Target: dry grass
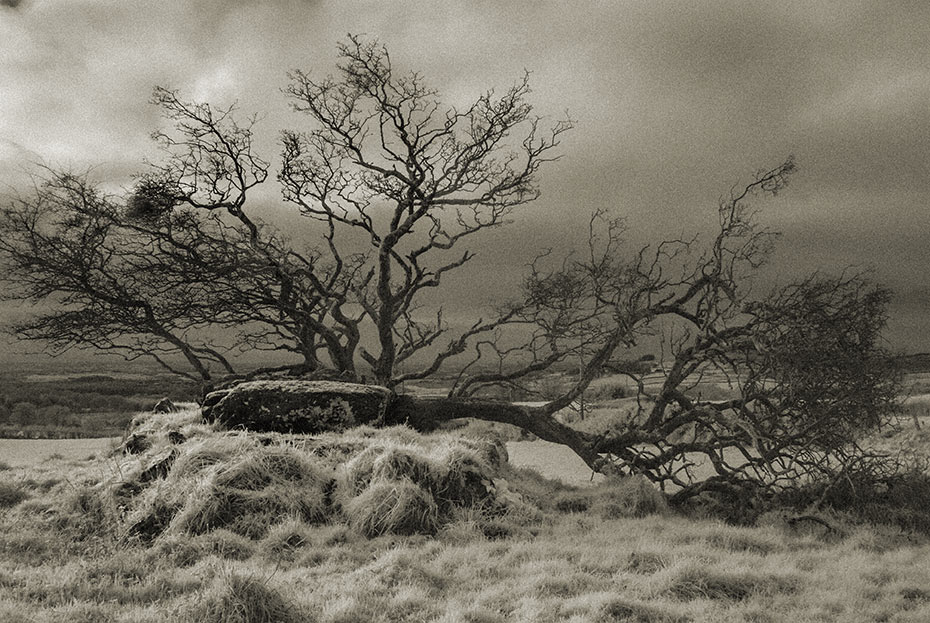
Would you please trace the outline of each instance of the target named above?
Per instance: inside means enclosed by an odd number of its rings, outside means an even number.
[[[20,484],[0,480],[0,508],[12,507],[27,499],[28,495]]]
[[[467,507],[483,512],[490,523],[514,505],[505,482],[496,477],[507,461],[503,444],[463,438],[453,434],[420,435],[404,426],[380,430],[362,426],[346,433],[321,435],[311,438],[277,434],[263,435],[220,431],[198,423],[196,412],[192,411],[135,418],[133,434],[137,441],[133,454],[117,454],[111,459],[115,474],[81,493],[81,502],[102,532],[120,541],[135,540],[147,545],[169,538],[205,535],[221,529],[255,540],[262,540],[276,524],[287,518],[309,524],[343,522],[368,537],[383,534],[434,534]]]
[[[641,481],[611,481],[579,491],[500,464],[499,448],[444,435],[422,437],[405,429],[361,429],[308,441],[279,436],[252,438],[193,427],[164,475],[139,483],[142,472],[169,447],[158,425],[147,421],[156,438],[149,453],[76,463],[61,461],[0,472],[26,496],[0,509],[0,621],[16,623],[67,621],[128,623],[317,621],[324,623],[366,621],[505,622],[645,622],[930,621],[930,540],[895,529],[845,523],[840,516],[829,518],[843,530],[831,536],[769,516],[754,528],[675,516]],[[127,537],[127,527],[161,502],[165,523],[149,540]],[[253,519],[228,521],[230,508]],[[169,426],[188,426],[173,416]]]
[[[229,572],[216,577],[211,585],[206,590],[202,600],[188,610],[183,618],[188,619],[192,622],[215,623],[303,623],[309,620],[309,613],[302,612],[278,590],[270,585],[270,578],[259,578],[254,575],[234,572]]]

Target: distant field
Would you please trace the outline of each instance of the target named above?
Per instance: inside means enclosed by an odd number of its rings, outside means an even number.
[[[23,439],[56,438],[89,438],[121,435],[134,414],[149,409],[161,398],[168,397],[177,403],[197,399],[199,390],[194,383],[165,374],[146,374],[135,371],[116,371],[26,370],[20,371],[4,369],[0,371],[0,438]]]
[[[57,439],[6,439],[0,438],[0,461],[12,467],[32,466],[45,462],[51,457],[59,457],[66,460],[83,460],[93,456],[99,457],[106,453],[120,440],[117,436],[107,438]]]
[[[116,380],[124,380],[135,381],[151,379],[152,374],[146,374],[123,372],[108,371],[102,375],[86,373],[38,373],[25,375],[23,379],[28,382],[38,382],[43,383],[69,381],[79,381],[84,379],[104,376]]]

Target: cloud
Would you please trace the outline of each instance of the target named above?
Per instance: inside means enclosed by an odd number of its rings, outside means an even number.
[[[148,100],[155,84],[179,89],[184,95],[263,114],[259,150],[273,158],[279,128],[307,129],[307,120],[291,112],[281,92],[287,70],[300,67],[318,77],[334,71],[336,42],[352,31],[378,38],[388,47],[398,69],[416,69],[452,103],[466,102],[489,88],[503,89],[530,69],[535,110],[551,120],[568,112],[579,124],[562,142],[564,158],[543,170],[541,200],[516,216],[529,244],[508,246],[512,251],[484,248],[482,257],[518,272],[537,246],[557,246],[583,237],[588,213],[600,207],[628,216],[632,240],[675,236],[714,226],[717,198],[756,169],[773,166],[795,153],[801,169],[784,195],[763,205],[763,221],[786,232],[778,267],[786,273],[823,263],[846,266],[865,258],[881,266],[890,257],[907,264],[908,279],[893,279],[896,288],[919,291],[930,284],[930,258],[904,234],[930,230],[925,205],[930,179],[930,3],[917,1],[826,3],[790,0],[772,4],[709,0],[702,3],[617,1],[572,4],[519,0],[508,2],[319,3],[284,0],[258,2],[134,3],[112,0],[29,3],[0,0],[17,13],[0,21],[0,138],[50,162],[80,169],[95,166],[94,174],[123,184],[145,156],[158,158],[148,135],[163,122]]]

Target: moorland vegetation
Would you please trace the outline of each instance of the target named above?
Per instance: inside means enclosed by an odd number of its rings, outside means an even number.
[[[153,440],[145,451],[130,453],[116,446],[111,453],[83,461],[52,460],[27,468],[0,467],[0,619],[11,623],[196,621],[204,623],[340,622],[367,621],[682,622],[820,620],[918,622],[930,617],[930,540],[926,518],[922,527],[888,520],[895,509],[927,514],[922,497],[908,499],[901,490],[883,512],[864,518],[859,505],[841,511],[826,505],[809,515],[788,507],[758,515],[752,525],[731,525],[714,516],[714,507],[671,510],[665,497],[643,478],[613,477],[595,486],[575,488],[508,465],[502,443],[458,431],[424,435],[405,427],[378,429],[364,427],[315,437],[225,431],[202,421],[195,406],[175,413],[138,415],[132,430]],[[875,442],[929,449],[930,432],[903,418],[898,429]]]

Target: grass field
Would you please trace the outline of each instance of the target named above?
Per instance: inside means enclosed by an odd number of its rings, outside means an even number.
[[[368,431],[345,433],[311,449],[277,437],[269,447],[221,434],[191,419],[173,422],[187,436],[172,467],[147,482],[144,468],[167,447],[156,444],[147,454],[78,460],[55,457],[27,467],[0,465],[0,622],[113,622],[432,621],[443,622],[561,621],[582,622],[756,621],[930,621],[930,539],[891,527],[856,524],[841,516],[823,516],[831,528],[814,521],[791,522],[778,512],[761,516],[755,526],[734,527],[714,520],[675,515],[640,481],[607,481],[578,489],[502,464],[490,474],[488,464],[449,434],[424,437],[399,428],[386,434],[390,441]],[[411,482],[435,484],[452,464],[478,468],[496,490],[496,504],[456,504],[394,523],[396,530],[382,530],[384,523],[358,520],[358,514],[371,511],[372,492],[413,491]],[[295,506],[295,489],[278,489],[280,477],[295,478],[311,489],[327,463],[307,463],[307,457],[327,457],[336,451],[349,454],[333,468],[336,505],[323,513],[313,495]],[[167,501],[179,505],[173,520],[150,539],[130,537],[127,527],[133,519]],[[291,511],[261,515],[265,524],[238,520],[251,499],[262,503],[248,508],[287,508]],[[342,489],[350,485],[369,488],[353,499]],[[142,489],[132,497],[110,496],[135,485]],[[387,469],[394,480],[376,482],[374,474]],[[407,531],[410,520],[429,529]],[[233,507],[203,502],[223,499]]]
[[[119,438],[103,438],[59,439],[10,439],[0,438],[0,461],[11,467],[33,466],[51,459],[58,459],[75,460],[93,458],[104,455],[119,443]]]

